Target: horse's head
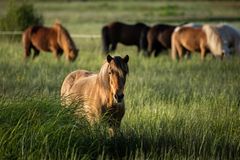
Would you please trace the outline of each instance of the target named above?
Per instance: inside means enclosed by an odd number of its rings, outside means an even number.
[[[229,45],[227,40],[226,42],[226,40],[222,38],[222,53],[221,57],[225,56],[228,57],[230,56],[230,50]]]
[[[67,55],[68,60],[72,62],[77,58],[79,50],[78,48],[69,48],[68,57]]]
[[[120,103],[123,101],[124,95],[124,90],[126,79],[126,77],[129,71],[128,66],[129,56],[127,55],[123,58],[118,56],[112,57],[109,54],[107,57],[107,61],[109,64],[108,71],[107,71],[109,76],[110,86],[111,91],[113,98],[113,102],[116,103]]]

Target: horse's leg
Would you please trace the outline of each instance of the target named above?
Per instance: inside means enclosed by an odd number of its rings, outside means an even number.
[[[140,54],[141,49],[139,45],[137,45],[137,53]]]
[[[34,52],[33,59],[34,59],[38,56],[39,56],[40,51],[34,47]]]
[[[60,58],[58,51],[59,50],[55,47],[51,47],[50,49],[56,59],[59,60]]]
[[[111,47],[110,51],[113,52],[116,50],[117,46],[117,42],[113,42],[111,46]]]
[[[154,53],[154,57],[157,57],[164,49],[164,47],[158,42],[154,44],[155,52]]]
[[[109,120],[109,135],[112,137],[119,131],[121,122],[121,119],[115,118],[113,118]]]
[[[119,131],[122,118],[123,118],[125,112],[125,108],[124,105],[119,105],[121,106],[115,106],[119,108],[117,111],[115,110],[110,111],[108,119],[109,127],[109,132],[110,136],[114,136],[114,134],[115,134]]]
[[[183,51],[184,53],[183,48],[182,46],[178,46],[178,53],[179,59],[181,62],[183,55]]]
[[[148,54],[149,58],[154,50],[154,46],[153,41],[151,38],[148,38],[148,43],[147,52],[147,56]]]
[[[201,59],[203,62],[206,56],[206,46],[205,48],[206,44],[205,43],[201,43],[200,45],[201,55]]]
[[[31,54],[31,44],[24,44],[24,58],[27,59]]]
[[[180,61],[182,59],[183,53],[183,48],[179,42],[178,41],[174,41],[174,43],[172,43],[172,56],[173,60],[179,59]]]

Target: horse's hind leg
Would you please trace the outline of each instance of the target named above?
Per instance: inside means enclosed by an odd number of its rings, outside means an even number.
[[[24,57],[26,60],[29,56],[30,58],[31,52],[31,44],[24,44]]]

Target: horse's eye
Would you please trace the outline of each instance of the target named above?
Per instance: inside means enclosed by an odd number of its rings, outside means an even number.
[[[109,73],[109,75],[113,73],[111,71],[107,72]]]

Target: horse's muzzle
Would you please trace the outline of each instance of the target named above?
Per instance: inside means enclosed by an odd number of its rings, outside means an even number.
[[[119,94],[115,94],[115,96],[114,96],[118,103],[121,103],[123,101],[124,95],[123,93]]]

